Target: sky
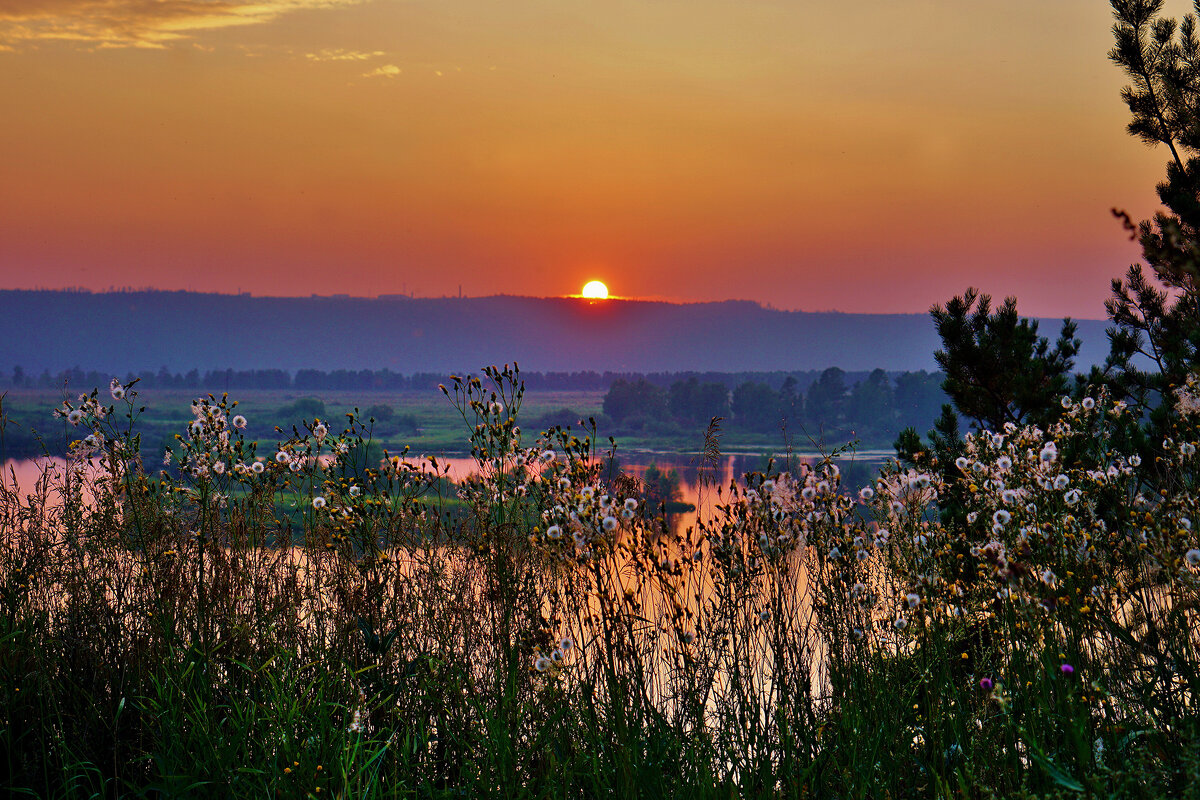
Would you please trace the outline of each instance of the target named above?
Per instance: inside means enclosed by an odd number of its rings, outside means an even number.
[[[1024,315],[1102,318],[1110,284],[1139,254],[1109,210],[1117,205],[1138,219],[1153,215],[1167,156],[1126,135],[1122,72],[1108,61],[1113,17],[1105,0],[851,0],[845,3],[775,0],[0,0],[0,288],[143,287],[263,294],[567,295],[600,278],[614,295],[681,302],[746,299],[784,309],[920,313],[973,285],[997,297],[1015,295]],[[1192,10],[1188,0],[1167,0],[1172,17]]]

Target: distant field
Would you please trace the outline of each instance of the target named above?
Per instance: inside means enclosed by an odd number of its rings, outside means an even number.
[[[416,451],[451,454],[467,452],[469,428],[451,402],[437,390],[392,392],[267,390],[244,390],[230,394],[249,421],[249,437],[267,442],[277,439],[276,425],[287,431],[314,416],[288,407],[312,397],[325,403],[324,419],[336,426],[357,408],[362,417],[376,416],[375,437],[387,450],[398,451],[406,445]],[[640,431],[622,431],[602,416],[604,390],[574,391],[527,391],[517,419],[528,436],[557,424],[577,426],[578,420],[597,419],[597,447],[608,450],[608,436],[614,436],[621,451],[696,452],[703,446],[703,429],[683,430],[677,434],[650,434]],[[45,452],[62,453],[70,440],[69,426],[51,415],[64,399],[74,400],[82,390],[9,389],[0,402],[0,414],[5,422],[0,457],[29,457]],[[145,411],[137,420],[136,431],[141,433],[143,453],[159,452],[174,441],[175,434],[183,432],[191,418],[190,403],[205,393],[198,390],[139,389],[139,400]],[[726,428],[719,439],[724,453],[815,453],[820,435],[809,436],[802,430],[764,434]],[[870,442],[863,446],[886,449],[887,442]],[[839,441],[823,442],[826,450],[846,443]],[[380,407],[392,410],[391,419],[384,419]]]

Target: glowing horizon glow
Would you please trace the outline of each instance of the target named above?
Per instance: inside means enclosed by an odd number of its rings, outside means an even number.
[[[609,293],[607,286],[602,282],[597,280],[593,280],[584,285],[581,293],[581,297],[592,299],[608,299]]]

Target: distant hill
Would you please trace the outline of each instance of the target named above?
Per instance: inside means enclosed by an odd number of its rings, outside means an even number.
[[[1,290],[0,295],[0,371],[20,364],[28,374],[79,367],[123,373],[142,370],[237,369],[390,369],[399,373],[473,371],[486,364],[519,361],[523,369],[543,371],[739,371],[808,370],[836,366],[849,370],[932,370],[939,341],[928,315],[779,311],[746,301],[680,304],[617,300],[593,302],[579,299],[500,296],[474,298],[344,297],[289,298],[160,291],[110,292]],[[1085,344],[1077,368],[1100,362],[1107,351],[1104,321],[1080,321],[1079,334]],[[1060,320],[1043,321],[1040,332],[1053,340],[1058,335]]]

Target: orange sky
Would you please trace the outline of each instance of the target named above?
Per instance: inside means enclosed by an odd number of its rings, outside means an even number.
[[[1117,204],[1138,218],[1152,214],[1166,157],[1126,135],[1121,72],[1107,61],[1112,16],[1105,0],[860,0],[839,4],[792,0],[216,0],[0,0],[0,287],[142,286],[263,294],[470,294],[568,295],[598,276],[618,295],[679,300],[751,299],[791,310],[920,311],[973,284],[998,296],[1016,293],[1024,314],[1101,317],[1109,282],[1138,255],[1108,211]],[[1168,12],[1180,17],[1192,3],[1168,0]]]

